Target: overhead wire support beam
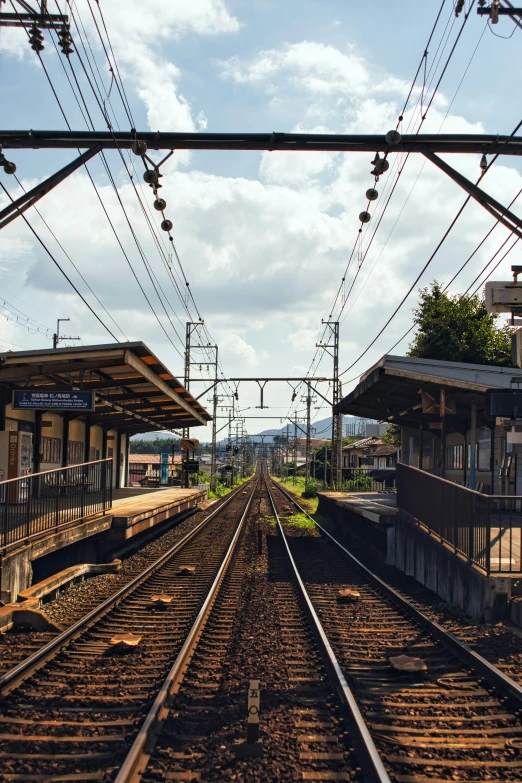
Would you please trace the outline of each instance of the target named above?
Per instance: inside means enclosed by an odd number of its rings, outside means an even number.
[[[50,28],[54,29],[57,25],[68,24],[68,16],[57,14],[22,13],[0,12],[0,27],[9,27],[24,28],[28,25],[35,24],[39,27],[44,28]]]
[[[522,16],[522,8],[509,7],[505,7],[499,6],[496,11],[497,15],[516,16]],[[491,7],[481,7],[477,8],[477,15],[484,15],[491,16]]]
[[[96,144],[60,170],[22,195],[0,210],[0,229],[3,228],[36,203],[71,174],[100,152],[102,148],[101,144]]]
[[[66,131],[0,130],[0,143],[5,149],[64,148],[88,148],[98,143],[105,149],[130,149],[136,138],[146,142],[150,150],[172,150],[179,149],[295,151],[364,152],[421,152],[427,150],[437,153],[458,153],[522,155],[522,137],[473,134],[434,134],[402,135],[399,147],[391,147],[383,134],[366,135],[350,134],[240,133],[207,133],[112,131]]]
[[[522,219],[517,216],[507,208],[457,171],[446,162],[430,151],[423,150],[424,156],[433,163],[452,179],[497,220],[513,232],[517,237],[522,238]]]

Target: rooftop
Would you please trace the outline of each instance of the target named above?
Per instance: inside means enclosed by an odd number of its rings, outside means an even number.
[[[142,341],[112,344],[0,353],[0,391],[4,390],[4,399],[10,399],[10,392],[17,389],[45,391],[69,391],[73,389],[95,392],[95,411],[89,414],[90,423],[113,427],[130,434],[160,430],[168,430],[205,425],[212,418]],[[78,419],[83,416],[78,410]]]
[[[486,424],[484,412],[484,393],[489,388],[512,388],[513,379],[522,384],[522,369],[413,358],[390,355],[385,355],[361,377],[358,386],[335,407],[336,412],[377,419],[403,425],[417,427],[420,421],[440,421],[438,413],[423,412],[421,392],[427,392],[437,400],[441,388],[448,392],[447,399],[452,401],[454,413],[448,416],[448,427],[458,429],[464,427],[469,419],[470,402],[476,402],[478,424]]]

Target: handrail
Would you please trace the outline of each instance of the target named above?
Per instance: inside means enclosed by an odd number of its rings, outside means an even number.
[[[75,468],[78,468],[95,465],[95,464],[113,462],[112,456],[107,458],[83,463],[78,463],[70,465],[62,466],[61,467],[45,471],[34,473],[28,473],[24,476],[20,476],[10,479],[0,481],[0,486],[8,483],[30,478],[33,478],[56,472],[62,471]]]

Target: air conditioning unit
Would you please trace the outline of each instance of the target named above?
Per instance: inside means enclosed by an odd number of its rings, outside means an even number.
[[[522,311],[522,282],[504,281],[491,281],[486,283],[485,288],[485,298],[487,311],[490,313],[500,313]]]

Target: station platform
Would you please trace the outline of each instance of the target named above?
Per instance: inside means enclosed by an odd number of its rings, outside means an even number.
[[[520,530],[509,530],[511,544],[508,563],[506,559],[507,547],[502,543],[507,531],[501,528],[491,528],[492,537],[490,550],[491,570],[489,576],[478,566],[468,560],[397,507],[397,495],[390,493],[351,493],[321,492],[319,496],[318,514],[334,522],[338,530],[371,550],[372,554],[387,565],[393,566],[427,587],[447,602],[460,606],[468,616],[490,621],[510,616],[513,622],[522,625],[522,598],[513,597],[513,589],[522,577],[520,569]]]
[[[93,563],[102,562],[132,539],[141,535],[164,522],[204,503],[208,497],[206,489],[187,489],[176,487],[144,489],[137,486],[114,490],[112,507],[108,511],[97,513],[55,530],[51,530],[32,540],[21,540],[17,546],[0,555],[1,602],[6,603],[16,601],[19,593],[32,585],[34,573],[40,579],[66,567],[86,562]]]

